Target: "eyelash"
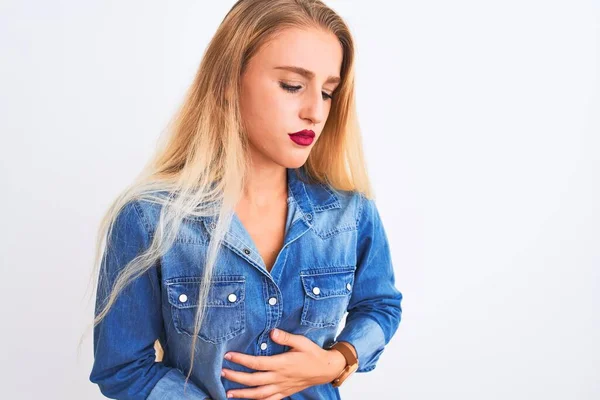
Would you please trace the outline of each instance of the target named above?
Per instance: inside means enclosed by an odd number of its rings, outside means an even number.
[[[288,85],[282,82],[280,82],[280,86],[285,90],[291,93],[294,93],[302,87],[300,86],[294,86]],[[325,92],[322,92],[323,96],[325,100],[330,100],[334,97]]]

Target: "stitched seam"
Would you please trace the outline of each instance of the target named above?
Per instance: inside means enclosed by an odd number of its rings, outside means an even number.
[[[322,232],[315,229],[314,230],[317,235],[322,239],[327,239],[339,233],[348,232],[357,230],[357,226],[349,225],[345,225],[347,226],[338,227],[328,231]]]
[[[353,274],[355,271],[355,265],[350,264],[346,265],[326,266],[322,267],[309,269],[305,269],[300,271],[300,276],[317,276],[331,274],[336,274],[352,272]]]
[[[365,203],[367,199],[366,198],[363,194],[359,192],[359,205],[357,213],[357,217],[356,220],[357,226],[359,226],[362,215],[362,212],[364,207],[364,203]]]
[[[148,222],[144,213],[140,206],[138,201],[133,201],[132,204],[136,212],[136,213],[142,222],[143,225],[149,238],[151,235],[151,231],[149,222]]]
[[[318,206],[314,207],[314,210],[317,211],[324,211],[330,209],[336,208],[340,208],[341,207],[339,201],[334,201],[336,202],[326,205],[322,206]]]

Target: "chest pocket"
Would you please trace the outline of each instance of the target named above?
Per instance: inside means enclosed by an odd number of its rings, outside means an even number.
[[[354,267],[329,267],[327,268],[306,270],[301,271],[300,275],[304,292],[304,302],[301,319],[301,324],[316,327],[322,327],[337,326],[347,310],[351,295],[354,282]]]
[[[216,344],[229,340],[245,331],[245,277],[241,275],[213,275],[207,299],[207,307],[198,336],[205,341]],[[165,280],[168,298],[171,306],[174,326],[177,332],[193,335],[196,314],[199,303],[198,299],[201,281],[200,277],[178,277]]]

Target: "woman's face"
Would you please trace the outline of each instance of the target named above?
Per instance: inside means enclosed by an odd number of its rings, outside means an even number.
[[[343,53],[343,49],[336,36],[331,33],[316,29],[306,30],[290,28],[283,31],[264,45],[249,62],[242,77],[240,106],[242,118],[249,139],[251,156],[254,163],[274,163],[287,168],[296,168],[303,165],[321,133],[329,114],[332,101],[329,97],[336,88],[339,82]],[[303,130],[312,130],[315,136],[313,140],[296,136],[294,141],[290,135]]]

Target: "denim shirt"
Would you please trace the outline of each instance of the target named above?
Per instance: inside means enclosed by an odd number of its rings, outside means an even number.
[[[202,270],[199,260],[203,260],[214,225],[213,217],[194,217],[184,220],[172,248],[152,268],[129,284],[120,294],[107,315],[94,329],[94,361],[90,378],[108,398],[161,400],[190,399],[226,399],[226,390],[247,387],[220,376],[221,367],[247,372],[255,372],[223,358],[227,350],[259,356],[271,356],[290,350],[272,341],[268,333],[274,328],[305,336],[324,349],[336,340],[350,342],[358,352],[359,372],[371,371],[400,324],[402,295],[396,287],[389,245],[384,228],[374,201],[357,192],[336,190],[322,183],[307,183],[297,178],[294,169],[287,169],[288,207],[284,243],[269,273],[254,243],[236,214],[221,246],[208,296],[206,314],[198,336],[192,373],[183,394],[184,381],[190,367],[190,353],[197,299]],[[120,268],[149,246],[160,211],[160,205],[138,200],[130,202],[119,212],[111,235],[112,247],[102,255],[109,277],[98,286],[95,313],[99,312],[100,300],[112,285]],[[340,399],[339,390],[329,383],[310,387],[285,398],[293,400],[317,400]],[[163,362],[156,362],[154,344],[158,338],[164,350]],[[339,330],[345,316],[345,325]]]

